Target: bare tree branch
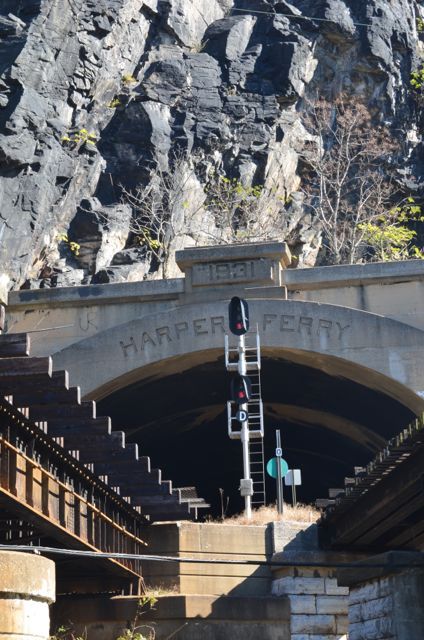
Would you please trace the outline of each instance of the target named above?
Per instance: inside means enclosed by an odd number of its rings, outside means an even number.
[[[230,179],[226,175],[203,168],[201,158],[175,155],[172,160],[170,168],[166,171],[158,165],[152,170],[147,184],[132,191],[123,189],[123,202],[131,206],[133,213],[130,230],[136,242],[146,247],[153,258],[162,264],[168,259],[173,241],[180,236],[191,235],[196,242],[220,244],[260,241],[281,238],[283,233],[284,209],[286,198],[279,184],[278,176],[271,186],[243,184],[240,179]]]
[[[306,203],[322,226],[323,232],[323,244],[328,254],[328,262],[333,264],[352,263],[366,259],[369,246],[365,241],[365,234],[361,225],[366,222],[371,223],[390,211],[399,195],[393,176],[393,170],[390,163],[396,146],[387,128],[373,125],[368,109],[357,100],[338,99],[333,105],[321,99],[313,106],[309,106],[305,126],[316,139],[316,152],[305,151],[304,160],[308,168],[304,175],[303,188]]]

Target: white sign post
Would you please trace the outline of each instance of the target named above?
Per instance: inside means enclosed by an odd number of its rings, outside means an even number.
[[[275,452],[277,459],[277,505],[278,513],[283,514],[284,505],[283,496],[283,486],[281,468],[280,459],[282,455],[280,430],[276,430],[276,448]]]
[[[301,478],[301,471],[298,469],[294,469],[288,471],[284,478],[284,482],[286,486],[291,486],[292,492],[292,503],[295,507],[297,503],[296,492],[296,486],[302,485]]]

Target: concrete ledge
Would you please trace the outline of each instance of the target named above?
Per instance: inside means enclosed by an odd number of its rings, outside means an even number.
[[[247,597],[196,595],[176,595],[160,596],[153,609],[145,608],[142,614],[143,621],[202,619],[237,621],[288,621],[290,616],[290,609],[289,600],[283,597],[263,596]],[[75,596],[59,598],[58,602],[55,607],[55,617],[56,623],[65,620],[67,615],[75,623],[89,623],[97,621],[110,622],[135,619],[139,597],[133,596],[118,596],[110,598],[106,596]]]
[[[9,292],[8,311],[12,310],[20,305],[31,305],[31,307],[46,305],[51,306],[63,306],[94,305],[98,299],[100,305],[111,304],[120,304],[124,302],[140,300],[144,302],[150,299],[156,300],[177,298],[184,290],[184,278],[126,283],[118,283],[56,288],[50,289],[24,290]]]
[[[273,564],[278,562],[287,563],[301,570],[304,567],[298,567],[299,564],[313,563],[315,565],[322,563],[323,567],[332,563],[336,564],[358,562],[358,565],[362,559],[365,563],[364,554],[339,551],[311,551],[296,550],[292,551],[283,551],[274,554],[271,560]],[[273,573],[280,571],[286,567],[270,566]],[[311,567],[305,566],[313,571],[320,567]],[[333,569],[330,565],[327,569]]]
[[[360,265],[343,265],[309,268],[311,269],[290,269],[282,271],[282,284],[286,286],[288,290],[309,290],[351,286],[367,285],[377,283],[382,285],[413,280],[424,280],[424,260],[409,260],[411,261],[375,263],[371,263]]]

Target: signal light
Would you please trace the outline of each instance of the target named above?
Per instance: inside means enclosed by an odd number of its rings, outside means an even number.
[[[251,380],[246,376],[239,375],[231,380],[231,397],[234,402],[239,405],[246,403],[250,400],[251,394]]]
[[[233,297],[229,304],[229,323],[230,331],[235,335],[240,336],[245,334],[249,329],[249,314],[248,305],[246,301],[237,297]]]

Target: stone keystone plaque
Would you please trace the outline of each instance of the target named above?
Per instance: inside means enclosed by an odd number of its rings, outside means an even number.
[[[176,261],[181,270],[185,273],[187,284],[192,287],[212,287],[235,284],[280,285],[281,281],[280,275],[281,269],[285,267],[290,263],[291,257],[286,243],[276,242],[265,243],[225,245],[187,249],[176,253]]]

